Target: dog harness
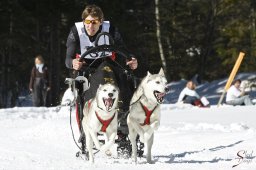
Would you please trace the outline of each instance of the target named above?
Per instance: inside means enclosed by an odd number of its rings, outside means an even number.
[[[101,130],[101,132],[106,132],[107,127],[108,127],[114,118],[115,117],[115,113],[110,119],[104,120],[100,117],[96,111],[95,112],[96,116],[102,125]],[[91,106],[91,101],[90,99],[87,103],[88,107],[89,110]]]
[[[140,102],[141,105],[145,113],[146,118],[145,119],[143,124],[139,124],[142,126],[146,125],[150,125],[150,118],[152,114],[158,105],[155,106],[153,110],[150,111],[149,109]]]
[[[106,130],[110,123],[111,123],[115,116],[115,113],[110,119],[104,120],[100,117],[99,116],[97,112],[95,110],[95,113],[98,119],[101,123],[102,125],[101,130],[102,132],[106,132]]]

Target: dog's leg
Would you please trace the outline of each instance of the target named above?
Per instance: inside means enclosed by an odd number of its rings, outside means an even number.
[[[109,149],[108,151],[105,145],[109,142],[109,134],[108,133],[104,133],[105,143],[105,144],[101,146],[101,151],[104,151],[107,156],[111,156],[111,152]]]
[[[94,163],[93,150],[92,151],[93,146],[93,142],[90,134],[87,129],[86,131],[85,129],[86,139],[86,148],[88,149],[89,155],[89,159],[90,163]]]
[[[115,139],[117,134],[118,133],[114,132],[111,134],[107,134],[106,133],[108,140],[106,140],[104,145],[102,146],[101,146],[100,150],[105,152],[110,149],[111,146],[114,145]]]
[[[144,133],[144,137],[145,141],[149,140],[152,135],[154,132],[154,130],[157,130],[159,126],[159,121],[156,121],[154,122],[150,125],[148,130]]]
[[[151,164],[152,162],[151,150],[152,148],[154,137],[154,132],[149,139],[149,140],[146,141],[147,154],[146,159],[147,157],[147,162]]]
[[[104,133],[105,142],[106,144],[109,140],[109,135],[106,133]],[[101,147],[102,147],[102,146],[101,145]]]
[[[99,140],[97,136],[97,133],[92,130],[91,128],[86,125],[85,125],[94,143],[97,149],[100,150],[101,146]]]
[[[100,150],[100,146],[101,148],[100,143],[100,142],[97,135],[97,132],[94,132],[86,123],[85,121],[84,126],[85,128],[88,132],[91,137],[93,142],[94,142],[96,149]]]
[[[134,118],[130,117],[130,115],[128,115],[127,120],[127,124],[129,120],[130,127],[131,125],[136,131],[139,135],[140,137],[141,142],[144,142],[144,131],[139,124]]]
[[[132,145],[132,157],[134,160],[135,164],[137,164],[137,149],[136,138],[137,134],[136,130],[133,126],[129,117],[128,115],[127,122],[127,123],[129,131],[129,136],[128,134],[131,143]]]
[[[154,121],[154,122],[150,124],[150,127],[155,130],[157,130],[159,126],[159,121]]]

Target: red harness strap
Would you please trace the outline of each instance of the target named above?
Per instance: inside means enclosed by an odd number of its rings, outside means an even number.
[[[79,107],[77,102],[75,106],[76,108],[76,119],[78,124],[79,130],[81,126],[79,115]]]
[[[91,100],[89,100],[88,103],[88,109],[90,109],[91,105]]]
[[[101,123],[102,125],[101,130],[102,132],[106,132],[106,130],[110,123],[111,123],[115,116],[115,113],[112,118],[111,116],[111,118],[107,120],[102,120],[104,119],[100,118],[97,112],[95,112],[96,114],[96,116]],[[90,99],[87,103],[88,109],[90,109],[91,105],[91,101]]]
[[[146,118],[145,119],[143,124],[140,125],[142,126],[151,124],[150,123],[150,118],[155,109],[156,109],[157,105],[156,105],[154,109],[150,111],[151,110],[147,110],[149,109],[140,102],[141,105],[145,113]]]
[[[115,116],[115,113],[110,119],[104,120],[101,118],[99,116],[97,112],[95,112],[98,119],[100,121],[102,125],[101,130],[102,132],[106,132],[106,130],[110,123],[111,123]]]
[[[76,119],[78,124],[79,130],[81,128],[81,124],[79,116],[79,108],[80,110],[79,105],[77,102],[75,108],[76,106]],[[84,104],[88,106],[88,109],[90,109],[91,105],[91,100],[88,101]]]
[[[113,54],[109,57],[114,61],[115,61],[116,57],[116,53],[114,52],[111,53]]]

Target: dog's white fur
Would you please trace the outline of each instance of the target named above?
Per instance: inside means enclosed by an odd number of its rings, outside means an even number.
[[[62,98],[61,105],[70,105],[73,101],[74,103],[74,101],[76,97],[74,96],[77,96],[77,90],[73,91],[72,90],[70,86],[65,92]]]
[[[114,85],[107,83],[109,84],[100,85],[97,91],[96,95],[97,96],[85,104],[83,112],[84,116],[82,121],[82,125],[85,132],[86,140],[86,148],[88,149],[89,155],[89,160],[92,164],[94,162],[94,158],[92,150],[93,148],[93,143],[95,144],[96,148],[107,153],[112,145],[114,144],[116,135],[117,135],[117,111],[119,96],[119,89]],[[96,114],[97,111],[98,116],[103,120],[108,120],[112,119],[112,120],[106,129],[106,133],[101,131],[102,125]],[[105,144],[101,145],[98,138],[97,133],[103,133],[105,137]],[[109,99],[113,101],[109,103]]]
[[[135,92],[132,98],[130,106],[130,112],[127,118],[127,122],[129,130],[129,138],[131,142],[132,146],[132,155],[136,164],[137,162],[137,149],[136,140],[137,134],[139,134],[141,142],[145,143],[145,145],[147,152],[147,162],[152,164],[151,151],[152,147],[154,138],[154,131],[157,130],[160,124],[160,105],[163,101],[163,97],[166,93],[166,89],[167,81],[164,74],[163,70],[161,69],[158,74],[151,74],[148,72],[147,76],[143,79],[137,90]],[[149,124],[143,125],[146,118],[144,108],[143,110],[142,103],[148,110],[153,111],[151,115]],[[156,92],[157,90],[157,96]]]

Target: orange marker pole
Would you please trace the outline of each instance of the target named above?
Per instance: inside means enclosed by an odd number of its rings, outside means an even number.
[[[245,53],[241,52],[240,52],[237,60],[236,61],[235,65],[234,66],[227,82],[225,86],[224,90],[220,99],[218,103],[218,108],[222,102],[223,99],[227,91],[231,85],[236,75],[238,70],[245,55]]]

